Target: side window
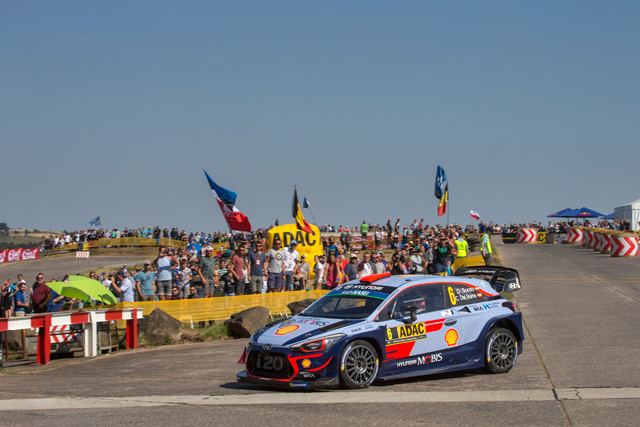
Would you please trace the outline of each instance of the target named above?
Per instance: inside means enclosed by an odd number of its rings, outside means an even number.
[[[448,307],[454,307],[467,305],[487,301],[488,298],[471,286],[459,283],[450,283],[445,285],[445,290],[447,294],[446,302]]]
[[[404,291],[394,298],[383,310],[378,316],[378,320],[382,321],[394,318],[399,313],[400,317],[408,317],[410,313],[407,307],[415,306],[417,315],[433,311],[442,310],[446,308],[445,294],[441,285],[426,285],[412,287]]]

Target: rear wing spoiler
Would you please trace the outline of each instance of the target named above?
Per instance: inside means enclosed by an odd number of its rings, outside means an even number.
[[[453,275],[456,276],[475,276],[473,275],[487,277],[490,285],[493,289],[499,292],[513,292],[522,288],[518,271],[516,269],[504,267],[486,266],[471,266],[458,268]]]

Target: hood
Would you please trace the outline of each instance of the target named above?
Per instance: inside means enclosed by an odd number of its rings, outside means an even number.
[[[253,339],[256,344],[264,344],[268,343],[274,346],[288,346],[303,340],[305,341],[311,339],[316,336],[331,332],[339,332],[345,328],[365,321],[365,319],[338,319],[299,316],[298,315],[269,327],[263,328],[254,335]]]

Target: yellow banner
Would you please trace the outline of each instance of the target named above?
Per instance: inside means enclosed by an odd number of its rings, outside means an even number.
[[[88,248],[80,250],[89,250],[93,248],[106,247],[131,246],[163,246],[186,247],[187,243],[182,241],[174,240],[167,238],[162,238],[158,241],[154,239],[138,237],[129,237],[125,238],[104,238],[93,241],[79,244],[83,247],[87,244]],[[68,244],[54,248],[52,251],[65,250],[78,250],[79,243],[73,242]],[[227,243],[223,244],[219,243],[214,245],[216,247],[220,247],[221,250],[223,246],[229,247]]]
[[[299,301],[310,298],[316,300],[329,291],[299,291],[227,297],[165,301],[126,303],[120,303],[112,307],[117,309],[128,308],[135,308],[142,309],[145,316],[150,314],[154,309],[159,308],[183,323],[230,319],[231,315],[252,307],[260,306],[268,308],[272,315],[292,315],[287,305],[292,302]]]
[[[323,252],[321,234],[318,227],[314,225],[310,225],[313,231],[311,234],[298,229],[296,224],[285,224],[268,230],[265,252],[273,248],[274,240],[279,239],[282,241],[283,248],[289,245],[292,240],[297,240],[297,245],[296,249],[301,256],[306,254],[306,260],[310,266],[310,276],[314,277],[314,255],[322,256]]]

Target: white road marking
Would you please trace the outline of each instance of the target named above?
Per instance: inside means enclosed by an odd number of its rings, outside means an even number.
[[[435,403],[533,401],[614,399],[640,399],[640,388],[573,388],[552,390],[457,391],[447,392],[377,392],[339,391],[316,393],[295,393],[295,400],[292,393],[267,393],[217,396],[213,395],[140,396],[132,397],[76,397],[5,400],[0,401],[0,411],[24,411],[47,410],[117,408],[134,407],[146,407],[176,405],[213,406],[227,405],[322,404],[359,403]]]

